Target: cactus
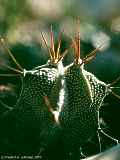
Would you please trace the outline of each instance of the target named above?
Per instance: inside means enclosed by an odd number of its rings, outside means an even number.
[[[100,141],[99,132],[110,138],[116,142],[117,143],[119,142],[118,141],[105,133],[104,133],[100,127],[99,122],[99,110],[102,103],[107,94],[108,94],[112,91],[111,89],[111,85],[108,85],[103,82],[99,80],[92,74],[88,72],[84,69],[84,64],[88,63],[90,61],[95,57],[96,53],[99,49],[99,48],[96,49],[83,59],[80,58],[80,39],[79,35],[77,35],[79,36],[72,40],[73,42],[73,46],[75,50],[76,57],[74,62],[70,65],[65,68],[64,75],[63,80],[64,78],[64,103],[61,110],[59,118],[60,123],[63,128],[63,139],[64,143],[65,153],[69,160],[70,159],[74,159],[77,151],[81,153],[82,156],[81,148],[87,143],[85,142],[89,141],[93,136],[97,135],[98,137],[100,150],[101,152],[101,145]]]
[[[53,126],[55,130],[54,122],[55,124],[55,119],[54,117],[53,110],[57,109],[57,100],[56,103],[54,101],[54,106],[52,109],[51,106],[46,105],[46,103],[45,99],[48,98],[51,100],[51,104],[52,104],[52,100],[55,95],[52,94],[55,92],[56,94],[56,97],[59,96],[59,91],[60,85],[58,82],[60,81],[58,68],[62,66],[61,62],[62,56],[61,57],[59,53],[60,45],[60,39],[59,39],[57,51],[54,50],[54,47],[53,34],[51,30],[51,48],[49,49],[50,59],[46,65],[40,66],[37,67],[29,71],[26,70],[21,67],[18,67],[23,71],[19,72],[22,73],[22,88],[20,96],[16,104],[13,108],[13,109],[4,114],[4,115],[1,122],[5,122],[11,125],[13,122],[16,130],[16,125],[18,125],[20,129],[21,124],[22,125],[22,131],[21,129],[22,134],[28,134],[29,131],[33,132],[36,142],[38,139],[36,141],[36,136],[40,138],[42,136],[43,140],[44,134],[43,136],[42,132],[45,132],[44,129],[46,130]],[[15,59],[9,51],[10,56],[11,56],[15,63],[16,63]],[[52,90],[56,88],[56,93],[55,91]],[[20,133],[17,138],[19,139],[20,135]],[[17,66],[21,66],[18,63],[17,64]],[[45,41],[43,34],[42,35],[42,36]],[[41,145],[37,142],[39,146]],[[25,131],[23,128],[26,128]],[[28,133],[27,131],[28,128]]]
[[[57,49],[55,49],[53,33],[51,29],[51,47],[49,48],[42,32],[41,35],[46,46],[47,47],[50,58],[46,64],[41,66],[36,67],[31,70],[23,69],[10,52],[6,46],[6,49],[13,60],[19,69],[15,69],[9,66],[5,66],[14,71],[19,75],[21,75],[22,81],[22,88],[21,93],[14,107],[5,106],[1,101],[0,103],[5,109],[0,119],[1,131],[0,136],[1,146],[3,147],[3,151],[0,153],[21,154],[35,154],[40,155],[42,160],[49,159],[56,159],[55,155],[53,152],[54,149],[58,155],[59,153],[59,159],[63,159],[67,160],[72,159],[79,159],[82,154],[81,149],[88,141],[92,138],[97,135],[98,137],[100,150],[101,152],[101,146],[99,133],[101,133],[108,137],[117,142],[116,140],[104,133],[100,127],[99,122],[99,111],[104,99],[107,94],[111,93],[119,98],[112,90],[112,85],[117,82],[119,78],[110,84],[106,84],[98,79],[92,74],[84,69],[84,65],[90,61],[94,58],[99,48],[95,50],[87,56],[81,60],[80,53],[80,39],[79,35],[72,40],[72,46],[75,50],[75,59],[73,63],[68,66],[64,68],[62,63],[62,59],[66,53],[67,49],[61,56],[60,54],[61,40],[61,32],[58,40],[58,45]],[[59,102],[62,90],[63,92],[63,102],[60,107]],[[63,148],[60,151],[59,148]],[[11,129],[8,127],[11,126]],[[56,146],[59,144],[57,148]]]

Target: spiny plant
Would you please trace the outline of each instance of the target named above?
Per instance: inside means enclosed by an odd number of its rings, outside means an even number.
[[[91,61],[96,55],[96,52],[100,49],[98,48],[96,49],[85,57],[86,58],[81,59],[80,50],[80,39],[79,32],[75,39],[72,39],[72,46],[75,51],[75,59],[73,63],[68,66],[64,68],[62,64],[62,59],[68,50],[66,50],[62,55],[60,54],[61,40],[61,32],[58,39],[58,45],[56,50],[55,45],[53,33],[51,29],[50,35],[51,39],[51,45],[49,49],[47,42],[42,32],[41,34],[42,38],[48,50],[50,58],[46,64],[41,66],[36,67],[31,70],[27,70],[22,67],[17,61],[6,46],[4,45],[10,56],[13,60],[19,69],[16,69],[6,65],[6,67],[14,71],[19,75],[21,75],[22,81],[22,88],[21,93],[14,107],[10,109],[8,106],[8,111],[3,113],[3,114],[0,118],[1,131],[0,136],[1,146],[7,147],[7,151],[5,147],[1,153],[9,153],[13,154],[17,153],[22,154],[32,154],[34,153],[40,155],[42,160],[49,159],[56,159],[52,149],[57,150],[57,145],[61,146],[63,153],[59,150],[59,155],[64,154],[59,158],[66,160],[76,159],[76,160],[80,158],[81,151],[80,150],[92,137],[96,135],[99,142],[100,152],[101,148],[100,138],[99,134],[100,132],[110,138],[116,142],[117,141],[102,131],[99,124],[99,110],[102,103],[107,94],[111,93],[117,97],[120,98],[119,96],[115,94],[112,90],[113,86],[119,79],[119,78],[110,84],[106,84],[98,79],[92,74],[84,69],[84,65]],[[61,96],[61,90],[63,90],[63,98],[64,98],[62,106],[58,106],[58,102]],[[6,139],[9,142],[6,146]],[[4,44],[3,38],[2,43]],[[11,129],[8,127],[11,126]],[[16,145],[18,146],[16,149]]]
[[[65,68],[64,73],[64,87],[63,85],[64,91],[64,102],[60,112],[59,119],[60,123],[63,128],[63,140],[66,159],[79,159],[79,157],[76,157],[77,153],[81,152],[82,155],[81,149],[92,137],[96,135],[97,136],[100,149],[100,153],[101,151],[101,146],[99,134],[100,132],[111,139],[117,143],[118,143],[118,141],[105,133],[103,131],[100,127],[99,120],[99,110],[105,97],[110,93],[114,94],[116,97],[120,98],[119,96],[115,94],[112,90],[112,86],[114,82],[115,84],[119,78],[112,83],[107,85],[103,82],[99,80],[92,74],[84,69],[84,64],[86,64],[94,58],[99,48],[96,49],[88,55],[85,58],[81,59],[80,54],[80,40],[79,31],[78,34],[75,38],[76,39],[72,39],[73,45],[73,47],[75,51],[75,58],[74,62]]]
[[[48,104],[47,106],[46,100],[48,97],[50,101],[51,99],[51,105],[53,97],[57,99],[57,97],[59,94],[59,90],[60,86],[59,81],[59,73],[62,66],[62,62],[61,61],[63,57],[67,50],[65,50],[64,54],[60,55],[61,36],[61,32],[59,37],[57,50],[55,52],[54,43],[54,38],[52,30],[50,35],[51,39],[51,47],[49,48],[44,37],[42,33],[41,34],[44,41],[48,49],[49,55],[50,55],[50,59],[46,65],[36,67],[31,70],[27,71],[26,69],[23,69],[13,56],[10,51],[6,48],[9,54],[17,66],[20,70],[9,67],[8,68],[13,70],[22,75],[22,89],[18,100],[13,109],[8,111],[3,114],[1,122],[5,122],[10,125],[14,123],[15,128],[16,130],[16,125],[22,126],[21,130],[22,134],[24,137],[22,137],[24,141],[25,135],[32,131],[32,134],[36,134],[33,136],[35,137],[34,141],[40,146],[39,142],[41,139],[45,139],[45,134],[49,129],[50,128],[54,127],[54,131],[56,126],[52,124],[56,121],[55,120],[53,109],[55,107],[51,108]],[[54,105],[57,110],[57,102],[55,101],[53,107]],[[4,132],[7,126],[3,129],[3,133]],[[19,134],[17,138],[19,139],[20,135],[21,134]],[[2,41],[3,43],[3,38]],[[37,137],[38,139],[35,138]]]

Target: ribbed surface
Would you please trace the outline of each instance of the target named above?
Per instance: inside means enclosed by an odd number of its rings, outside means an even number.
[[[51,142],[52,140],[54,136],[52,136],[56,133],[57,125],[55,128],[54,118],[53,114],[49,110],[48,106],[47,106],[43,97],[45,96],[49,97],[51,94],[52,88],[55,84],[56,81],[58,77],[58,72],[56,68],[43,68],[39,70],[34,70],[34,72],[30,71],[27,73],[23,79],[22,89],[20,97],[15,105],[13,110],[9,111],[3,119],[5,125],[7,126],[3,126],[2,133],[1,132],[2,138],[2,139],[6,139],[9,143],[14,145],[10,146],[8,146],[8,150],[6,145],[6,147],[5,154],[7,150],[7,152],[16,153],[22,153],[26,152],[26,154],[30,152],[30,154],[34,153],[35,152],[39,152],[39,151],[41,147],[45,142],[45,146],[50,143],[49,141],[51,136]],[[48,138],[47,135],[49,132],[50,130],[50,135]],[[8,126],[11,126],[11,130],[9,130]],[[3,134],[6,133],[5,135]],[[46,134],[41,134],[44,133]],[[13,136],[8,136],[11,135]]]
[[[93,101],[92,105],[93,104],[98,111],[100,107],[101,106],[103,101],[105,97],[108,93],[108,89],[107,85],[103,82],[99,80],[92,74],[91,73],[84,70],[84,74],[87,79],[88,79],[90,86],[92,97]]]
[[[65,93],[64,104],[61,110],[60,116],[60,120],[61,124],[63,127],[64,134],[63,138],[65,150],[69,153],[71,152],[71,154],[81,147],[90,139],[95,135],[96,135],[98,127],[99,122],[99,118],[98,115],[99,109],[106,95],[107,91],[107,85],[104,83],[100,81],[92,74],[88,72],[83,69],[82,70],[78,64],[78,66],[73,64],[66,69],[64,76],[64,89]]]
[[[65,100],[62,110],[60,114],[60,121],[64,128],[65,144],[70,144],[65,148],[69,147],[74,149],[77,146],[83,145],[94,133],[95,129],[97,129],[97,113],[92,107],[91,109],[92,99],[91,92],[89,88],[89,83],[84,75],[83,76],[82,70],[79,65],[75,65],[73,64],[65,71],[64,80]]]
[[[51,116],[49,110],[48,112],[48,108],[45,103],[44,96],[49,96],[51,92],[51,90],[57,77],[57,70],[55,69],[43,68],[45,69],[38,70],[35,72],[31,74],[32,73],[27,73],[24,79],[23,80],[23,90],[22,90],[20,98],[17,103],[13,111],[15,113],[16,111],[16,117],[26,122],[27,121],[30,123],[38,122],[43,120],[47,120],[47,117],[50,118],[49,116]]]

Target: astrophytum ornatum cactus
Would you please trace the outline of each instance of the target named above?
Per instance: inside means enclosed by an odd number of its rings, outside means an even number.
[[[63,134],[64,148],[66,156],[66,157],[73,158],[74,160],[77,150],[79,153],[81,149],[93,136],[97,135],[99,140],[99,132],[100,132],[105,135],[114,140],[115,140],[117,144],[117,140],[116,140],[104,133],[100,127],[99,122],[99,110],[106,95],[112,92],[111,87],[111,85],[108,85],[103,82],[99,80],[92,74],[84,69],[84,64],[88,63],[88,61],[89,61],[95,57],[97,49],[90,53],[89,55],[82,59],[80,57],[80,39],[79,34],[75,39],[71,40],[73,41],[73,46],[75,50],[75,54],[76,56],[74,62],[65,68],[63,78],[64,82],[63,86],[64,90],[64,100],[63,105],[61,109],[59,119],[60,123],[63,128]],[[101,145],[100,147],[99,145],[100,149],[101,151]]]
[[[84,69],[84,65],[90,61],[95,57],[96,53],[99,49],[97,49],[92,52],[87,56],[81,60],[80,53],[80,39],[79,35],[74,39],[72,39],[72,46],[75,51],[75,59],[73,63],[66,67],[62,66],[62,59],[67,51],[66,49],[64,55],[60,55],[61,37],[61,33],[58,41],[58,45],[57,49],[55,49],[53,33],[51,30],[51,47],[49,48],[43,34],[41,34],[44,41],[48,50],[50,58],[46,64],[41,66],[36,67],[31,70],[27,70],[23,69],[15,59],[8,49],[9,54],[20,70],[7,66],[8,68],[13,70],[21,75],[22,81],[22,87],[20,95],[14,107],[10,108],[1,115],[0,120],[1,131],[0,136],[0,140],[1,142],[0,146],[4,146],[2,151],[0,151],[1,153],[22,154],[35,154],[39,155],[41,159],[45,160],[46,159],[56,159],[55,154],[52,149],[56,151],[58,147],[62,149],[55,153],[59,154],[57,158],[66,160],[69,159],[79,159],[81,152],[81,148],[92,138],[97,135],[100,144],[100,139],[99,134],[100,132],[105,135],[117,142],[118,141],[104,133],[100,127],[99,120],[99,110],[107,94],[111,93],[115,95],[119,98],[112,90],[112,86],[116,81],[110,84],[106,84],[98,79],[92,74]],[[62,104],[60,101],[62,94]],[[101,144],[99,147],[101,148]]]
[[[22,87],[20,95],[13,109],[9,110],[3,114],[2,119],[1,117],[1,122],[7,123],[7,126],[2,129],[2,138],[10,139],[9,138],[6,134],[4,138],[4,132],[9,131],[8,124],[10,127],[11,123],[14,126],[12,132],[13,136],[10,140],[11,142],[16,144],[19,143],[19,139],[23,139],[21,141],[23,144],[18,145],[18,151],[15,147],[15,151],[19,152],[20,148],[24,152],[26,152],[24,145],[26,146],[29,139],[30,142],[30,136],[26,136],[31,132],[31,138],[33,138],[34,144],[34,149],[32,148],[33,146],[29,145],[33,151],[37,148],[39,150],[42,145],[46,146],[48,144],[43,144],[49,142],[49,137],[48,135],[46,139],[46,132],[50,131],[52,135],[52,128],[54,128],[53,133],[55,132],[57,126],[56,126],[55,122],[56,122],[54,114],[54,110],[57,110],[57,101],[55,100],[53,106],[53,98],[58,99],[59,97],[59,90],[61,85],[60,80],[61,71],[62,67],[62,58],[64,54],[60,55],[61,36],[61,34],[59,38],[57,50],[55,52],[54,44],[53,33],[51,30],[51,48],[48,48],[50,56],[50,59],[47,64],[43,65],[44,66],[39,66],[28,71],[22,68],[18,63],[10,52],[9,50],[9,53],[12,58],[17,65],[20,69],[19,73],[22,74]],[[46,42],[42,33],[42,37],[45,42],[46,44]],[[50,105],[48,104],[48,100],[46,99],[49,99],[50,103]],[[27,149],[30,153],[29,148],[27,145]],[[17,129],[17,128],[19,128],[19,135]],[[22,138],[20,138],[20,134],[22,134]],[[14,69],[12,69],[17,72],[19,71]],[[66,53],[67,49],[65,52]],[[21,131],[20,129],[21,126]]]

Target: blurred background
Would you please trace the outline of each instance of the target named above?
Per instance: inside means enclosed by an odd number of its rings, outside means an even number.
[[[6,39],[6,44],[22,67],[26,69],[31,69],[36,66],[44,64],[48,59],[49,55],[41,37],[41,32],[43,32],[49,46],[50,44],[50,26],[52,25],[55,37],[56,44],[59,32],[64,30],[62,40],[62,45],[61,51],[62,53],[66,47],[67,49],[70,45],[70,36],[75,36],[76,26],[76,17],[79,17],[80,21],[81,49],[82,58],[93,50],[93,49],[102,45],[101,52],[98,53],[95,59],[85,66],[86,70],[92,73],[100,79],[106,83],[110,83],[120,76],[120,0],[102,0],[98,1],[94,0],[36,0],[0,0],[0,36]],[[12,106],[15,104],[20,92],[21,88],[21,82],[20,77],[2,76],[2,74],[13,74],[14,72],[7,69],[4,65],[8,65],[17,68],[13,62],[6,51],[5,47],[0,43],[0,74],[1,72],[0,81],[0,100],[6,104]],[[108,95],[105,100],[103,106],[100,111],[101,122],[106,132],[116,138],[120,140],[120,99],[112,95]],[[73,53],[70,49],[64,60],[64,65],[67,65],[71,63],[74,57]],[[114,88],[114,92],[120,96],[120,88]],[[120,81],[115,86],[120,87]]]

